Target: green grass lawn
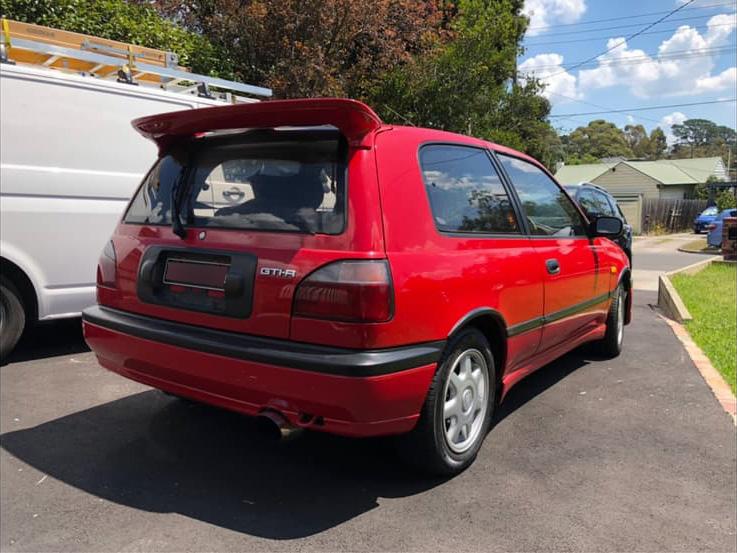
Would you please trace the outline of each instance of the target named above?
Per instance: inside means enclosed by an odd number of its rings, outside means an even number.
[[[724,377],[734,392],[736,387],[737,353],[737,268],[733,265],[712,264],[696,275],[677,275],[672,279],[673,283],[693,318],[686,326],[693,339],[709,358],[714,366]]]

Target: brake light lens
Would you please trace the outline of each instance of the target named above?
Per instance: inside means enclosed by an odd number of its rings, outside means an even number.
[[[388,265],[385,260],[350,260],[331,263],[317,270],[302,281],[295,292],[294,316],[362,323],[372,323],[385,322],[391,318],[393,310],[393,294]]]
[[[708,230],[712,230],[716,229],[717,225],[713,223],[706,226],[707,231]]]
[[[116,287],[116,252],[112,241],[109,241],[104,248],[98,262],[97,273],[97,284],[101,286],[112,287]]]

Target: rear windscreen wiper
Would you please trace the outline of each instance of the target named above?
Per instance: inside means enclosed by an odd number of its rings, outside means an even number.
[[[181,221],[180,212],[183,191],[186,187],[182,185],[188,180],[189,169],[190,165],[189,158],[187,164],[182,167],[172,187],[171,194],[171,224],[173,232],[182,239],[186,238],[187,233]]]

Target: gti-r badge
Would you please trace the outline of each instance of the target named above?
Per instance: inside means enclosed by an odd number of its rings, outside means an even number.
[[[291,269],[285,269],[266,267],[260,267],[260,274],[263,276],[270,276],[282,278],[294,278],[296,275],[296,271]]]

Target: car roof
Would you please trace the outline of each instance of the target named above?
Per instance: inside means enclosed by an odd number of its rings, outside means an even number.
[[[420,143],[455,143],[489,149],[501,154],[504,154],[519,158],[534,164],[548,172],[546,168],[536,159],[524,153],[497,143],[466,135],[442,130],[420,127],[397,125],[391,125],[385,124],[378,132],[400,132],[406,135],[410,139]]]
[[[566,184],[562,185],[564,189],[571,191],[578,191],[584,188],[591,188],[603,193],[604,194],[613,198],[610,192],[603,187],[602,186],[587,182],[580,182],[573,184]]]

